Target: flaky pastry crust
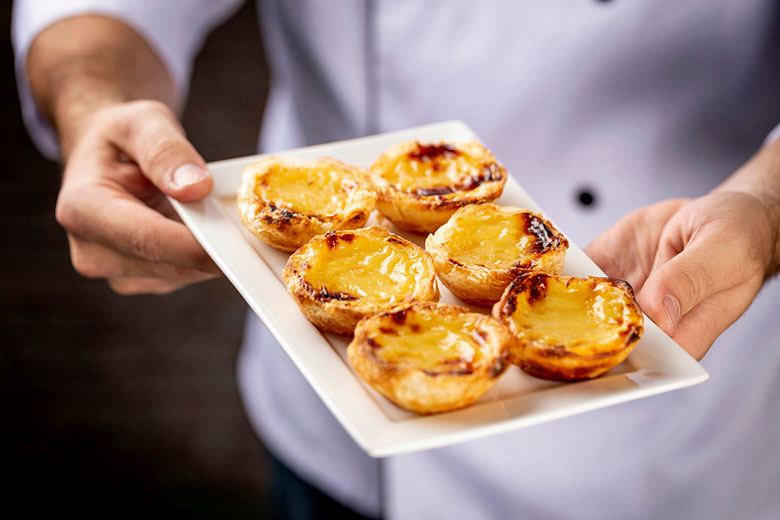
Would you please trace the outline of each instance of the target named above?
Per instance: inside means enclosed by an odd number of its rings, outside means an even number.
[[[369,171],[372,182],[378,194],[377,210],[400,228],[420,233],[433,232],[446,222],[455,211],[466,205],[493,201],[500,196],[507,179],[507,173],[490,151],[478,142],[444,142],[425,144],[415,141],[398,143],[387,150],[374,162]]]
[[[369,181],[365,170],[330,158],[307,160],[291,157],[269,156],[252,163],[245,168],[237,198],[240,217],[247,229],[263,241],[280,250],[292,252],[316,235],[335,230],[360,228],[364,226],[376,202],[376,195]]]
[[[493,387],[508,365],[506,360],[509,337],[508,331],[492,318],[461,307],[430,303],[417,303],[393,309],[362,320],[357,327],[354,338],[347,348],[348,360],[357,373],[373,388],[399,406],[418,413],[436,413],[464,407],[475,402]]]
[[[520,276],[510,284],[502,297],[493,308],[493,317],[511,330],[512,338],[509,348],[509,360],[534,376],[548,379],[570,381],[598,377],[623,361],[635,347],[643,332],[643,316],[629,284],[623,280],[596,277],[578,278],[536,273],[528,273]]]
[[[324,331],[350,336],[361,319],[403,303],[439,301],[440,296],[430,255],[417,245],[377,225],[356,230],[331,232],[315,237],[290,256],[283,273],[283,277],[288,291],[309,320]]]
[[[568,240],[547,220],[540,215],[520,208],[500,206],[488,203],[467,206],[460,209],[441,227],[426,239],[425,248],[432,256],[439,279],[458,297],[470,304],[480,306],[491,306],[499,299],[508,285],[520,274],[531,271],[558,274],[563,268]]]

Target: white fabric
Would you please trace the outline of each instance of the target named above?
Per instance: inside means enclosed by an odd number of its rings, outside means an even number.
[[[753,153],[780,119],[780,7],[772,0],[694,0],[660,4],[651,0],[550,2],[431,0],[338,1],[261,1],[261,20],[273,78],[260,142],[265,152],[452,118],[464,119],[575,242],[582,246],[630,210],[669,197],[701,195],[721,182]],[[780,399],[780,327],[774,315],[780,306],[780,282],[768,284],[747,314],[720,338],[703,362],[713,377],[703,385],[517,432],[449,448],[383,460],[380,476],[375,461],[362,454],[336,423],[254,316],[247,322],[247,339],[239,363],[239,381],[250,420],[277,455],[329,494],[362,512],[396,518],[780,518]],[[576,201],[582,187],[594,192],[596,204],[585,208]]]
[[[17,80],[25,123],[35,143],[44,155],[51,159],[57,158],[59,149],[55,132],[33,101],[26,75],[26,60],[29,47],[39,32],[58,21],[75,15],[88,13],[108,16],[122,20],[144,37],[167,67],[178,90],[180,99],[185,99],[192,63],[208,31],[238,7],[244,0],[67,0],[16,0],[13,7],[12,32]]]

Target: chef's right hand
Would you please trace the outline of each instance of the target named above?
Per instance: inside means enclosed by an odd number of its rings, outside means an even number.
[[[211,191],[213,183],[204,161],[187,139],[175,116],[166,105],[153,101],[135,101],[107,106],[95,112],[74,142],[66,162],[63,181],[56,208],[56,219],[67,232],[72,262],[76,271],[85,277],[106,279],[113,290],[121,294],[168,293],[186,285],[218,276],[220,272],[186,227],[179,221],[165,195],[186,202],[202,199]]]

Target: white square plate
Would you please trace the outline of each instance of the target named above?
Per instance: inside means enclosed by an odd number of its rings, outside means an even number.
[[[282,271],[289,255],[274,249],[255,238],[241,225],[235,200],[243,168],[259,156],[253,156],[211,163],[209,167],[215,182],[213,193],[201,202],[182,204],[172,201],[184,222],[271,332],[329,409],[361,447],[370,455],[380,457],[439,447],[525,427],[624,402],[678,389],[705,381],[709,375],[701,366],[647,318],[643,338],[625,362],[598,379],[573,383],[559,383],[535,378],[512,366],[492,390],[473,406],[461,410],[429,416],[419,416],[396,407],[362,382],[346,361],[347,339],[322,333],[304,317],[282,283]],[[286,151],[285,155],[310,159],[328,156],[367,168],[388,146],[400,141],[468,140],[478,138],[467,125],[458,121],[450,121],[364,138]],[[578,276],[603,276],[602,271],[571,241],[563,274]],[[511,176],[498,203],[542,211]],[[464,305],[440,283],[442,302]],[[425,237],[399,232],[421,246]]]

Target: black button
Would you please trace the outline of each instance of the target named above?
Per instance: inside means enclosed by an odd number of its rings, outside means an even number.
[[[578,191],[577,195],[577,199],[582,206],[589,207],[595,206],[597,200],[595,195],[591,188],[583,187]]]

